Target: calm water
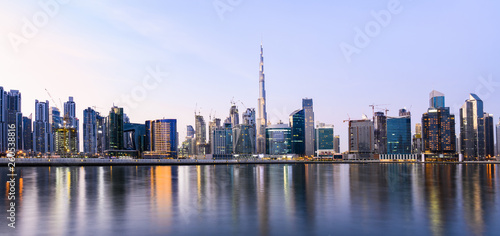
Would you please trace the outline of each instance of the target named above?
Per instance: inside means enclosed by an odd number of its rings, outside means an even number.
[[[315,164],[311,165],[267,165],[112,167],[18,167],[18,173],[22,173],[22,185],[18,192],[17,226],[15,230],[8,228],[6,218],[1,216],[0,235],[222,235],[433,235],[500,235],[500,179],[497,165],[363,164]],[[6,193],[6,167],[1,168],[1,192]],[[6,194],[2,194],[2,214],[6,216],[7,205]]]

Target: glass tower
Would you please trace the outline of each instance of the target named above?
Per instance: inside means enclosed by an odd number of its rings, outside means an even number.
[[[297,110],[290,114],[289,119],[289,124],[291,128],[292,136],[292,153],[296,154],[300,156],[304,156],[305,154],[305,141],[304,132],[305,124],[304,109],[299,109],[301,110]]]
[[[411,120],[410,116],[405,116],[407,117],[387,118],[387,154],[412,154],[411,129]]]
[[[288,125],[284,124],[278,124],[276,125],[272,125],[266,128],[266,148],[267,154],[272,155],[281,155],[288,154],[292,153],[291,144],[292,137],[291,133],[291,129]]]

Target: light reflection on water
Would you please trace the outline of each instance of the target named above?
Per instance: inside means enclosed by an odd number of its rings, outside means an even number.
[[[183,235],[206,234],[282,235],[403,235],[496,235],[500,230],[500,224],[496,223],[500,217],[499,196],[499,174],[496,165],[455,164],[308,164],[304,165],[246,165],[87,167],[21,167],[17,169],[22,180],[18,179],[17,198],[17,227],[14,231],[7,227],[7,220],[0,224],[0,235]],[[0,191],[6,193],[0,200],[7,210],[8,185],[2,183]],[[7,182],[6,168],[0,170],[1,181]]]

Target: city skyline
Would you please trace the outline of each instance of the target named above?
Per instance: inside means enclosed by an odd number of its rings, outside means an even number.
[[[6,89],[20,90],[23,94],[22,115],[34,114],[34,99],[52,101],[44,89],[48,89],[57,102],[73,95],[77,104],[76,116],[82,120],[84,108],[96,106],[97,111],[106,114],[109,108],[123,96],[130,95],[150,72],[158,69],[170,73],[133,108],[124,110],[134,123],[165,117],[177,119],[181,139],[186,136],[185,125],[194,125],[193,110],[199,107],[206,120],[213,109],[219,118],[226,117],[232,96],[249,107],[257,108],[258,86],[258,47],[262,40],[266,51],[266,102],[268,118],[272,123],[287,119],[289,114],[300,107],[301,98],[314,98],[315,120],[335,125],[336,134],[341,135],[341,150],[347,150],[347,124],[342,122],[350,116],[354,119],[372,113],[369,104],[388,104],[389,114],[394,116],[400,108],[406,107],[413,113],[412,128],[418,121],[418,116],[427,110],[426,98],[429,91],[435,89],[445,94],[452,113],[457,115],[468,93],[477,93],[485,103],[484,110],[494,114],[494,123],[498,121],[499,108],[494,103],[500,96],[497,76],[500,72],[494,62],[499,60],[498,35],[492,33],[498,3],[483,1],[479,4],[448,1],[435,3],[400,1],[402,12],[392,16],[390,23],[358,54],[353,54],[351,62],[347,62],[339,47],[342,41],[352,45],[358,29],[373,21],[372,11],[378,13],[387,8],[387,2],[322,3],[318,5],[291,3],[284,10],[281,3],[245,2],[236,6],[221,19],[211,2],[199,3],[92,3],[72,2],[60,5],[56,14],[31,38],[15,51],[8,37],[10,33],[22,35],[23,20],[45,9],[33,2],[8,2],[0,17],[6,24],[0,27],[3,36],[0,46],[5,53],[0,56],[2,85]],[[258,8],[263,16],[249,23],[246,19]],[[307,20],[294,19],[294,12],[300,8]],[[470,12],[474,17],[461,17],[463,11]],[[331,23],[331,27],[317,27],[326,21]],[[274,14],[280,14],[285,21],[277,21]],[[411,29],[414,33],[406,34],[405,28]],[[426,19],[420,16],[425,9]]]

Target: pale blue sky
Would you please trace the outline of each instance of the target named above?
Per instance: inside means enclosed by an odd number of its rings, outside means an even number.
[[[387,10],[389,1],[271,1],[253,0],[229,1],[225,0],[155,1],[72,1],[60,6],[53,16],[15,50],[10,41],[14,34],[23,37],[24,17],[32,21],[44,8],[35,1],[13,1],[1,0],[0,8],[0,85],[7,89],[20,89],[23,97],[23,112],[26,116],[33,112],[35,99],[49,100],[44,88],[48,89],[56,100],[66,101],[68,96],[74,96],[77,104],[77,115],[82,118],[82,110],[90,106],[98,106],[97,110],[107,114],[114,101],[127,107],[120,98],[141,88],[149,66],[170,72],[159,85],[149,88],[145,100],[136,102],[137,106],[125,110],[132,122],[143,123],[145,119],[177,118],[181,142],[185,135],[185,125],[194,124],[193,112],[197,103],[208,124],[208,116],[211,110],[218,117],[223,119],[228,116],[231,97],[242,101],[246,107],[256,107],[258,94],[258,67],[261,38],[264,44],[268,116],[271,121],[288,120],[288,114],[301,107],[301,99],[307,97],[314,98],[315,120],[336,125],[336,134],[341,134],[342,151],[347,149],[347,124],[341,121],[348,118],[361,118],[361,113],[371,114],[370,104],[389,104],[389,115],[397,115],[397,110],[403,107],[411,108],[413,124],[419,122],[428,105],[428,93],[434,89],[444,92],[448,106],[452,106],[455,115],[470,92],[477,92],[485,103],[485,111],[495,114],[495,122],[498,122],[500,95],[500,34],[498,30],[500,3],[492,0],[462,1],[399,0],[400,14],[392,14],[390,22],[370,39],[370,43],[348,62],[340,49],[341,42],[354,45],[355,28],[363,29],[375,19],[370,12]],[[215,1],[231,8],[220,16],[214,6]],[[479,78],[483,77],[488,80],[489,75],[496,84],[485,87]],[[246,109],[239,103],[240,113]]]

